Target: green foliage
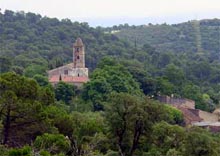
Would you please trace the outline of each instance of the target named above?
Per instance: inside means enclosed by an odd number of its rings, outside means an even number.
[[[73,85],[65,83],[61,81],[61,82],[58,83],[55,88],[55,96],[58,101],[61,100],[65,102],[67,104],[69,104],[73,97],[74,97],[75,93],[75,87]]]
[[[108,151],[106,155],[104,156],[118,156],[118,152],[114,151],[110,151],[112,150]]]
[[[218,145],[216,141],[214,141],[213,137],[205,130],[195,127],[196,128],[192,128],[190,132],[187,134],[185,147],[186,151],[185,150],[186,154],[184,155],[193,156],[210,156],[208,155],[217,156],[219,153],[219,149]]]
[[[42,150],[41,149],[40,154],[42,156],[50,156],[50,153],[48,151]]]
[[[103,132],[104,128],[104,123],[103,118],[100,114],[100,113],[85,112],[85,113],[74,112],[70,115],[72,116],[72,121],[74,126],[73,135],[77,136],[80,139],[78,140],[82,140],[85,137],[87,137],[95,135],[97,133]]]
[[[168,120],[166,115],[166,111],[163,107],[163,105],[156,103],[148,98],[140,97],[136,95],[131,95],[127,93],[113,93],[108,100],[106,107],[106,120],[109,126],[109,130],[111,133],[112,140],[117,146],[118,150],[121,155],[123,154],[128,155],[132,155],[138,150],[139,144],[141,139],[147,139],[143,136],[148,136],[151,132],[152,126],[156,123],[162,120]]]
[[[169,150],[172,149],[172,148],[176,150],[176,152],[177,154],[179,150],[181,150],[183,144],[184,136],[185,138],[185,133],[183,128],[176,125],[169,125],[169,124],[165,122],[160,122],[162,123],[158,123],[153,126],[152,137],[153,135],[153,141],[152,148],[155,150],[160,151],[162,155],[165,155],[172,152]]]
[[[0,145],[0,152],[2,156],[7,156],[8,154],[9,149],[3,145]]]
[[[220,81],[219,75],[220,69],[219,58],[217,52],[219,48],[218,37],[218,26],[219,20],[215,19],[211,20],[204,20],[200,21],[200,34],[196,34],[195,21],[191,21],[175,25],[169,25],[165,24],[159,25],[137,26],[121,25],[110,28],[103,28],[99,27],[95,28],[90,27],[87,23],[72,22],[67,19],[59,20],[55,18],[50,18],[31,13],[17,12],[6,10],[5,13],[0,14],[1,32],[1,38],[0,47],[2,47],[0,54],[1,72],[11,71],[31,77],[37,74],[46,76],[46,70],[58,67],[72,61],[72,51],[70,46],[76,37],[81,37],[86,45],[86,65],[91,71],[95,69],[98,62],[100,62],[99,69],[105,69],[105,66],[117,66],[118,62],[124,65],[133,77],[139,84],[144,93],[151,96],[155,96],[159,93],[168,95],[173,94],[179,97],[184,97],[183,89],[185,85],[192,84],[199,87],[201,94],[208,94],[212,99],[214,103],[218,105],[220,88],[216,86]],[[127,88],[120,74],[116,72],[119,76],[112,76],[111,80],[115,78],[114,90],[130,91],[133,88]],[[99,95],[89,102],[93,104],[96,110],[102,110],[102,98],[106,96]],[[196,107],[205,110],[212,110],[214,106],[209,106],[206,101],[199,101],[197,96]],[[95,84],[100,85],[100,81],[104,81],[103,90],[107,92],[112,91],[101,77]],[[197,53],[197,47],[199,44],[203,49],[201,53]],[[201,35],[201,44],[196,39],[198,35]],[[113,35],[111,30],[121,30]],[[97,95],[92,90],[91,95]],[[106,58],[109,55],[112,59]],[[86,94],[85,98],[89,99]],[[104,57],[103,61],[99,61]]]
[[[10,71],[11,70],[12,62],[9,58],[5,57],[0,57],[0,73],[4,73]]]
[[[13,149],[9,150],[8,155],[11,156],[32,156],[32,150],[30,146],[24,146],[23,148],[17,149]]]
[[[164,72],[165,72],[165,76],[168,78],[169,82],[170,82],[176,86],[177,87],[179,86],[180,87],[184,84],[185,78],[185,77],[184,73],[182,69],[172,64],[168,64],[170,65],[167,65]]]
[[[43,149],[46,150],[52,154],[65,153],[67,153],[70,149],[70,142],[67,137],[66,139],[65,136],[61,134],[50,134],[46,133],[41,136],[38,136],[34,142],[34,147],[35,147],[39,150]]]
[[[103,152],[107,151],[108,146],[105,135],[103,134],[105,126],[104,124],[104,120],[100,113],[98,112],[92,113],[94,112],[84,112],[86,113],[73,112],[71,115],[71,120],[73,124],[73,132],[71,137],[70,138],[72,146],[73,154],[74,155],[80,155],[83,153],[93,153],[93,151],[97,150],[97,149]]]
[[[219,60],[218,53],[219,42],[217,44],[219,31],[217,24],[220,20],[215,19],[211,20],[201,20],[199,26],[200,34],[197,33],[197,27],[195,27],[195,21],[191,21],[179,24],[173,25],[161,24],[163,25],[154,25],[150,24],[147,26],[134,26],[122,25],[104,29],[106,31],[110,33],[115,30],[120,30],[115,35],[124,40],[136,45],[136,48],[134,58],[144,65],[144,70],[149,74],[148,78],[137,79],[143,89],[145,94],[149,94],[149,90],[145,89],[146,82],[149,78],[154,80],[157,79],[157,83],[150,84],[150,87],[157,88],[153,93],[155,95],[159,93],[167,95],[173,94],[178,97],[185,97],[183,91],[184,86],[192,84],[199,87],[199,92],[202,94],[207,94],[207,90],[214,89],[215,91],[213,95],[218,96],[219,88],[214,86],[219,83],[219,77],[217,73],[219,73]],[[214,106],[210,106],[206,101],[199,100],[202,96],[195,98],[197,108],[212,111]],[[197,36],[201,36],[201,43],[198,43]],[[198,45],[201,45],[202,52],[198,52]],[[215,105],[220,102],[214,100]],[[139,58],[139,52],[143,56]],[[164,76],[164,80],[160,78]],[[210,97],[212,95],[208,93]],[[136,77],[138,76],[132,75]]]
[[[174,149],[169,149],[166,154],[166,156],[182,156],[181,152],[178,151]]]
[[[86,84],[85,83],[84,89],[82,94],[82,98],[86,101],[90,101],[93,103],[94,109],[95,110],[103,110],[103,103],[107,98],[108,95],[112,92],[122,92],[134,94],[141,94],[141,90],[139,88],[139,84],[135,81],[130,73],[122,66],[117,64],[117,63],[110,59],[109,58],[107,62],[105,65],[102,61],[100,65],[98,65],[102,68],[96,68],[93,73],[90,80],[91,81]],[[115,65],[109,65],[108,61],[109,62],[114,62]],[[102,60],[105,61],[106,59]]]
[[[171,124],[182,124],[184,122],[183,117],[183,115],[181,111],[169,105],[165,105],[163,106],[165,111],[168,115],[168,118],[167,122],[169,122]]]
[[[164,24],[160,25],[137,26],[122,25],[111,28],[92,28],[86,23],[71,22],[67,19],[59,20],[55,18],[42,17],[33,13],[15,12],[7,10],[0,14],[0,74],[0,91],[0,123],[1,142],[6,146],[0,146],[0,154],[6,155],[57,155],[61,156],[68,155],[104,155],[109,156],[124,155],[132,156],[136,155],[163,156],[217,156],[220,152],[219,145],[220,137],[200,128],[184,128],[173,124],[182,124],[183,120],[182,113],[176,109],[167,105],[163,105],[150,99],[161,94],[187,98],[195,100],[197,108],[205,110],[213,110],[214,104],[218,104],[220,99],[220,79],[219,75],[220,69],[219,57],[217,52],[219,48],[217,32],[220,20],[204,20],[200,22],[202,52],[198,53],[198,42],[195,35],[193,22],[171,25]],[[46,77],[46,70],[58,67],[72,61],[72,51],[70,46],[76,37],[81,37],[86,46],[86,62],[92,74],[89,82],[84,85],[83,90],[77,90],[71,85],[61,82],[53,89]],[[105,33],[112,30],[120,30],[117,34]],[[28,144],[32,146],[11,149],[8,147],[21,147]],[[90,112],[93,110],[103,110],[98,112]],[[24,75],[33,79],[20,76]],[[34,146],[30,143],[34,140]],[[4,73],[10,71],[15,73]]]
[[[0,94],[1,92],[0,106],[1,110],[0,115],[1,119],[3,122],[2,140],[3,144],[7,144],[11,146],[20,146],[30,142],[32,138],[36,137],[36,133],[40,133],[44,131],[48,127],[45,122],[44,106],[45,107],[43,99],[44,92],[33,79],[29,79],[21,76],[14,73],[7,73],[0,75]],[[47,105],[50,105],[54,100],[52,94],[47,94]]]
[[[33,76],[38,74],[43,75],[45,74],[46,70],[46,68],[41,66],[42,65],[31,65],[33,66],[28,66],[24,71],[24,75],[27,77],[33,77]]]
[[[211,20],[201,20],[199,24],[200,34],[197,33],[196,28],[193,21],[184,22],[184,23],[170,25],[166,24],[156,25],[148,24],[148,26],[143,25],[139,26],[115,26],[111,28],[106,28],[105,31],[120,30],[116,34],[120,38],[126,40],[134,44],[135,40],[134,39],[134,35],[136,38],[136,45],[139,47],[144,47],[147,51],[151,52],[153,48],[148,48],[147,44],[150,45],[161,52],[167,51],[176,52],[194,52],[197,50],[196,47],[198,43],[197,38],[198,35],[202,37],[200,42],[201,46],[204,51],[210,51],[214,57],[218,49],[218,32],[219,34],[218,24],[220,23],[218,19],[213,19]]]
[[[195,85],[189,84],[188,84],[184,86],[183,89],[183,96],[189,99],[195,100],[196,104],[196,108],[204,110],[210,110],[208,105],[208,101],[205,101],[202,96],[203,96],[199,87]]]
[[[114,35],[105,33],[99,29],[90,27],[87,23],[72,22],[68,19],[59,20],[55,18],[42,17],[41,15],[32,13],[16,12],[6,10],[4,14],[0,14],[1,32],[1,40],[0,45],[1,49],[0,54],[0,63],[3,61],[9,61],[4,59],[8,57],[11,63],[5,64],[2,66],[2,72],[10,70],[9,65],[23,67],[25,75],[31,77],[37,74],[46,75],[46,70],[58,67],[68,62],[72,61],[72,44],[77,37],[81,37],[86,46],[86,53],[87,55],[86,60],[88,68],[94,69],[101,58],[107,55],[115,57],[121,56],[126,57],[131,57],[132,49],[129,49],[129,52],[125,50],[131,46],[123,41],[121,41]]]
[[[43,104],[48,106],[55,103],[55,94],[53,89],[52,86],[48,85],[50,86],[42,87],[39,89],[39,94],[40,98],[39,99]]]
[[[86,101],[91,101],[93,105],[94,110],[103,110],[102,102],[106,99],[108,95],[111,91],[111,87],[109,83],[106,82],[106,79],[102,78],[97,78],[99,79],[92,80],[85,85],[84,88],[82,95],[82,98]]]
[[[156,83],[157,91],[159,91],[159,94],[165,95],[169,95],[169,96],[174,93],[175,93],[175,86],[170,82],[169,81],[167,78],[157,78]]]
[[[49,84],[48,78],[44,76],[37,74],[38,75],[34,75],[33,78],[34,79],[35,79],[40,86],[48,86]]]

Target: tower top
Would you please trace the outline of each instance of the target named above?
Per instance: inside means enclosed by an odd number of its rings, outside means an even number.
[[[74,44],[74,46],[83,46],[83,42],[82,42],[81,38],[77,38]]]
[[[84,46],[82,41],[81,38],[77,38],[74,44],[73,45],[73,60],[74,68],[85,68],[85,55]]]

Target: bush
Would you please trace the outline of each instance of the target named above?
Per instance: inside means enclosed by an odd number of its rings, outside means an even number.
[[[13,149],[9,150],[9,156],[31,156],[32,154],[32,152],[31,147],[27,146],[22,147],[24,148],[17,149]]]
[[[50,134],[46,133],[41,136],[38,136],[35,141],[34,144],[34,148],[35,146],[38,150],[42,150],[43,149],[51,153],[52,154],[67,153],[69,151],[70,147],[70,142],[67,138],[66,139],[64,135],[60,134]]]

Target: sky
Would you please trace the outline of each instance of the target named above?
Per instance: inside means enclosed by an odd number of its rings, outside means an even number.
[[[92,26],[109,26],[122,24],[127,23],[130,25],[138,25],[151,23],[156,24],[166,23],[170,24],[184,22],[189,20],[198,19],[205,19],[220,18],[220,0],[0,0],[0,7],[3,13],[5,9],[16,11],[20,11],[31,12],[39,14],[43,16],[54,17],[61,19],[67,18],[73,20],[71,21],[88,22]]]

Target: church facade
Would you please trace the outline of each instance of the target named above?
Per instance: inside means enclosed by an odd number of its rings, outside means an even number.
[[[77,38],[77,39],[73,45],[73,62],[69,64],[53,69],[48,71],[48,75],[49,81],[52,85],[56,85],[59,81],[63,81],[63,82],[72,84],[78,87],[79,87],[84,83],[88,82],[89,81],[88,74],[88,68],[85,67],[85,48],[83,43],[81,39],[79,38]]]

